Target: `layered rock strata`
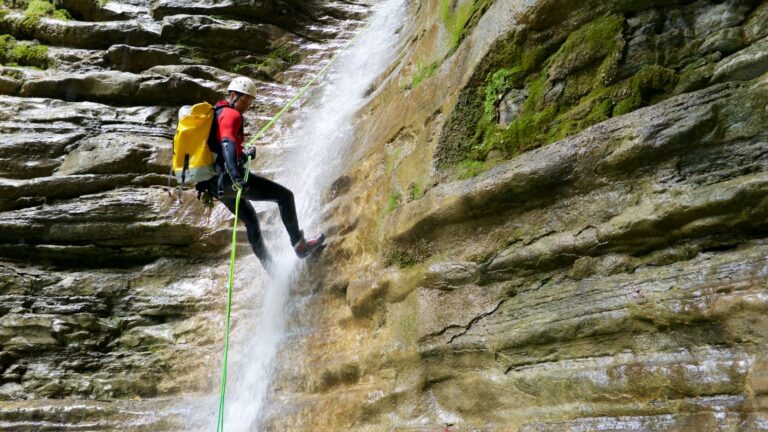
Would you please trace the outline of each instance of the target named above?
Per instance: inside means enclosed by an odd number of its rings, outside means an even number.
[[[329,189],[324,216],[332,241],[313,271],[319,281],[296,291],[311,307],[293,316],[294,336],[284,345],[274,391],[276,399],[264,421],[268,430],[541,430],[763,430],[766,423],[766,259],[768,151],[768,77],[765,63],[768,3],[757,1],[638,2],[494,1],[428,1],[411,6],[412,18],[403,31],[407,44],[397,64],[378,81],[372,100],[359,116],[357,147],[346,173]]]
[[[0,95],[4,108],[0,116],[0,213],[0,430],[18,431],[105,430],[179,430],[185,426],[179,395],[207,393],[217,385],[221,351],[231,217],[225,209],[206,210],[188,190],[179,203],[176,189],[166,190],[176,116],[179,105],[219,99],[231,78],[244,74],[258,80],[258,108],[247,116],[248,133],[280,108],[339,45],[334,38],[346,39],[368,10],[365,5],[324,2],[207,2],[91,1],[57,1],[74,19],[67,21],[45,17],[32,19],[22,10],[0,10],[0,30],[22,45],[33,39],[47,46],[47,70],[13,65],[0,66]],[[244,232],[240,232],[243,277],[257,280],[263,276],[245,241]]]

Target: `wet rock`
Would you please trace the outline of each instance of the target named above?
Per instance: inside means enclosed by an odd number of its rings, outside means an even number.
[[[118,44],[110,47],[106,52],[106,56],[110,63],[118,70],[129,72],[140,72],[158,65],[166,65],[180,64],[183,62],[181,56],[171,50],[158,48],[146,47],[135,47],[123,44]]]
[[[135,103],[151,105],[167,105],[178,106],[198,103],[201,101],[209,101],[213,102],[219,99],[224,90],[218,84],[190,77],[180,74],[174,74],[167,77],[153,77],[150,79],[142,80],[135,95]]]
[[[23,364],[14,364],[9,367],[3,372],[2,376],[2,380],[4,383],[13,382],[17,383],[21,382],[23,376],[27,370],[27,366]]]
[[[25,82],[19,94],[23,97],[42,97],[57,98],[70,101],[85,100],[104,101],[125,100],[135,94],[139,84],[137,75],[124,73],[96,73],[83,76],[79,75],[48,78]]]
[[[0,386],[0,400],[18,400],[23,399],[25,395],[24,388],[18,383],[13,382],[11,383],[5,383]]]
[[[716,52],[720,52],[726,55],[742,49],[745,45],[743,38],[741,27],[734,27],[720,30],[710,35],[703,43],[700,48],[700,52],[705,53]]]
[[[286,29],[299,29],[311,32],[311,29],[307,29],[307,24],[315,20],[321,10],[321,5],[315,1],[285,1],[263,0],[257,2],[233,0],[215,1],[197,0],[193,1],[175,0],[156,0],[152,2],[151,13],[154,18],[159,19],[172,15],[188,14],[193,15],[224,16],[240,17],[249,21],[275,24]]]
[[[128,73],[114,72],[110,73],[96,73],[80,75],[64,75],[24,82],[19,95],[25,97],[37,97],[56,98],[68,101],[84,101],[117,102],[122,104],[177,105],[196,103],[202,100],[215,100],[220,94],[217,84],[176,74],[166,77],[154,75],[140,75]]]
[[[331,186],[329,193],[329,200],[333,200],[349,191],[352,181],[348,176],[342,176],[334,181]]]
[[[513,89],[508,92],[501,100],[499,104],[499,126],[507,126],[515,120],[520,113],[523,104],[528,96],[528,92],[524,90]]]
[[[365,316],[373,312],[375,308],[375,302],[385,287],[375,281],[363,279],[358,279],[350,282],[346,289],[346,300],[354,315],[360,317]]]
[[[12,95],[16,94],[21,87],[22,82],[18,80],[14,79],[10,77],[0,75],[0,94],[5,94]]]
[[[662,17],[660,12],[655,9],[650,9],[627,19],[628,35],[627,50],[623,72],[626,77],[636,73],[641,70],[645,64],[657,64],[659,55],[655,48],[656,44],[656,36],[662,23]]]
[[[570,276],[576,279],[583,279],[595,275],[607,276],[616,274],[629,272],[639,265],[638,260],[628,255],[611,254],[601,257],[582,257],[576,260],[570,273]]]
[[[467,262],[469,263],[440,263],[431,265],[427,270],[424,277],[424,287],[443,290],[452,290],[467,284],[476,283],[479,278],[479,268],[478,264]]]
[[[265,54],[271,51],[271,41],[285,35],[284,31],[276,27],[265,24],[249,24],[232,20],[216,19],[204,16],[190,15],[173,15],[165,18],[162,29],[162,39],[168,41],[176,41],[180,43],[226,51],[237,50],[243,50]]]
[[[66,21],[43,18],[30,27],[25,23],[23,14],[10,13],[0,18],[0,28],[3,32],[15,35],[26,34],[45,43],[79,48],[94,49],[106,49],[115,44],[130,44],[136,46],[146,46],[161,43],[159,28],[153,28],[138,21],[120,21],[96,23],[77,21]]]
[[[716,65],[712,79],[713,82],[720,82],[736,80],[749,80],[758,77],[768,71],[768,41],[757,43],[722,60]]]
[[[752,12],[743,27],[743,31],[745,42],[749,44],[755,43],[759,40],[768,36],[768,28],[765,24],[768,20],[768,4],[763,3]]]
[[[714,33],[724,29],[738,26],[743,23],[750,9],[749,5],[736,1],[730,1],[713,5],[703,8],[697,8],[693,28],[697,38],[703,39]]]
[[[165,175],[163,162],[171,159],[172,153],[171,147],[166,139],[156,137],[134,136],[112,133],[102,135],[88,138],[78,142],[76,147],[68,153],[54,174],[58,176],[78,174],[115,174],[145,171],[149,168],[148,163],[151,159],[154,163],[154,171]]]
[[[150,327],[136,327],[124,333],[119,339],[119,343],[122,347],[129,348],[135,348],[140,346],[145,347],[150,347],[154,345],[166,345],[174,343],[174,339],[171,326],[169,325],[159,325]]]
[[[59,6],[69,11],[74,18],[80,21],[103,21],[127,19],[134,18],[141,15],[146,15],[148,11],[147,7],[136,6],[120,1],[103,2],[91,0],[62,0],[59,4]]]

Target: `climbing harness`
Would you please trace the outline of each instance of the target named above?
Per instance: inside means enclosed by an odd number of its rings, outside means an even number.
[[[232,303],[236,241],[236,236],[240,201],[243,189],[235,184],[237,190],[230,259],[230,264],[228,280],[228,288],[225,329],[225,341],[218,412],[217,432],[224,432],[224,408],[226,385],[230,327],[231,307]],[[256,140],[263,136],[268,130],[272,128],[283,114],[307,92],[337,59],[339,54],[347,49],[357,38],[361,34],[369,27],[370,21],[356,36],[349,40],[313,78],[305,85],[299,91],[266,125],[262,127],[252,139],[245,145],[246,149],[254,145]],[[249,155],[245,165],[244,182],[247,182],[249,173],[248,167],[253,156]]]

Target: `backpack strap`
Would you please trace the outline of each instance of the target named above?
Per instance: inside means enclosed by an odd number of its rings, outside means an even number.
[[[214,106],[213,110],[214,116],[213,122],[209,134],[208,142],[209,148],[217,157],[216,164],[218,165],[221,153],[221,143],[218,142],[218,122],[220,111],[228,106]]]

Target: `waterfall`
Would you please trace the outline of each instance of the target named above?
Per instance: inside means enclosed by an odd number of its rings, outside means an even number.
[[[308,238],[318,234],[321,210],[321,197],[335,179],[343,173],[345,157],[353,141],[355,115],[371,96],[367,91],[375,79],[384,72],[395,56],[399,28],[405,18],[405,0],[388,0],[374,6],[369,23],[339,57],[309,98],[294,116],[290,127],[283,127],[277,135],[275,145],[284,150],[268,164],[275,169],[274,180],[292,190],[295,197],[300,224]],[[225,415],[225,431],[232,432],[257,430],[264,406],[269,403],[268,391],[272,377],[274,359],[285,333],[291,287],[303,266],[290,247],[287,234],[278,220],[270,229],[279,233],[267,242],[279,267],[273,279],[261,278],[247,290],[263,293],[259,303],[250,308],[241,304],[233,315],[233,342],[231,346]],[[209,398],[205,398],[206,407],[199,409],[187,407],[188,429],[194,431],[215,430],[216,404]],[[249,285],[251,271],[237,269],[241,274],[236,283]],[[253,203],[257,210],[274,209],[274,204]],[[218,373],[218,363],[211,373]],[[204,402],[194,402],[195,408]]]

